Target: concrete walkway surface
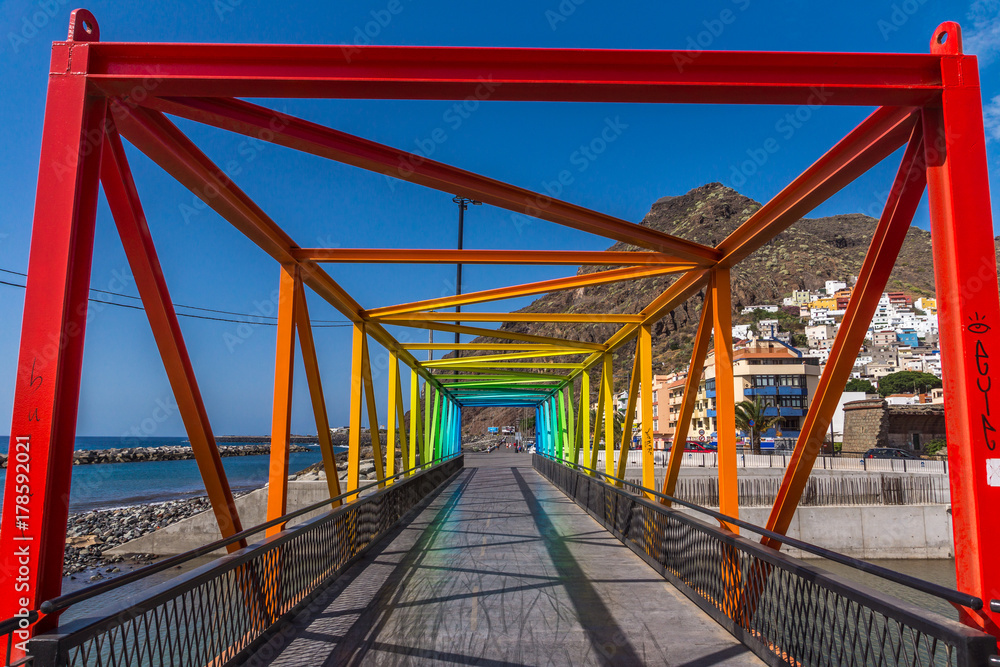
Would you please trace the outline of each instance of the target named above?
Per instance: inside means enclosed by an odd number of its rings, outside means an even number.
[[[531,469],[531,455],[500,452],[465,455],[466,468],[413,517],[353,566],[299,616],[295,623],[252,657],[248,664],[293,667],[308,665],[667,665],[762,665],[761,661],[561,492]]]

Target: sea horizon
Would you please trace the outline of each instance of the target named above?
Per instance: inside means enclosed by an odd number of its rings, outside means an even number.
[[[69,510],[73,513],[185,499],[205,495],[206,491],[195,460],[188,460],[94,464],[73,466]],[[260,488],[267,484],[269,456],[265,455],[223,457],[222,461],[232,492],[239,493]],[[187,436],[77,436],[74,450],[82,450],[189,445]],[[305,445],[310,451],[290,453],[289,472],[294,473],[322,460],[318,445]],[[6,475],[6,469],[0,469],[0,504],[2,504],[2,490]],[[346,451],[344,447],[333,447],[336,455]],[[8,438],[4,438],[1,453],[6,453]],[[228,446],[241,444],[236,441],[224,443]],[[263,436],[245,436],[255,438]]]

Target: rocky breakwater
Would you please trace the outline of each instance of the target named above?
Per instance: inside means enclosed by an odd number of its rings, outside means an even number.
[[[104,551],[170,524],[210,509],[210,504],[206,496],[188,499],[102,510],[96,510],[70,515],[68,523],[64,562],[64,577],[86,570],[107,566],[106,573],[113,574],[120,570],[116,565],[127,559],[122,556],[103,555]],[[132,562],[142,562],[151,560],[155,557],[140,554],[127,558]],[[104,577],[97,572],[89,578],[96,581]]]
[[[74,452],[73,465],[185,460],[195,458],[191,446],[175,445],[177,446],[141,447],[120,448],[97,450],[78,450]],[[223,457],[265,455],[270,453],[270,444],[250,444],[246,445],[218,445],[219,454]],[[309,452],[311,448],[299,445],[290,445],[290,452]],[[0,454],[0,468],[6,468],[7,456]]]

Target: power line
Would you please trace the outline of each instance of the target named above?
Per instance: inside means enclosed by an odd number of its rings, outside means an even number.
[[[177,316],[195,319],[253,325],[276,326],[278,322],[246,320],[239,320],[228,318],[206,316],[189,313],[177,312]],[[177,304],[173,304],[175,308],[183,308],[247,318],[253,318],[257,320],[274,320],[278,318],[271,316],[264,316]],[[348,322],[328,321],[313,320],[313,328],[339,328],[353,326]],[[90,302],[130,309],[144,311],[144,307],[128,304],[116,303],[112,301],[90,297]],[[142,301],[139,297],[93,288],[89,288],[93,292]],[[23,289],[27,286],[16,283],[0,280],[0,284]],[[0,268],[0,272],[26,277],[25,273]]]

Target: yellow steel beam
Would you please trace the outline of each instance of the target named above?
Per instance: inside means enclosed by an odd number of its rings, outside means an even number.
[[[707,290],[702,306],[702,310],[696,335],[680,410],[676,424],[668,465],[662,489],[664,495],[673,496],[683,457],[691,420],[711,337],[714,310],[711,290]],[[660,503],[670,506],[670,501],[661,498]]]
[[[652,390],[653,383],[652,366],[652,341],[651,326],[643,325],[639,331],[637,349],[637,356],[640,366],[639,372],[640,378],[640,395],[642,470],[642,486],[648,489],[655,489],[655,476],[653,454],[653,438],[654,434],[653,423]],[[651,501],[654,497],[647,492],[647,496]]]
[[[497,329],[496,330],[469,326],[449,324],[442,322],[433,322],[414,320],[399,320],[391,322],[395,325],[408,327],[466,334],[483,337],[511,340],[533,343],[547,344],[596,351],[601,351],[605,349],[604,344],[580,342],[569,339],[523,334]]]
[[[295,316],[299,276],[297,267],[293,265],[282,265],[280,274],[277,335],[273,401],[266,521],[278,519],[286,513],[292,400],[292,385],[294,366],[295,332]],[[274,535],[283,530],[284,525],[280,524],[266,529],[266,536]]]
[[[663,253],[648,251],[582,251],[467,249],[393,249],[371,248],[303,248],[293,250],[293,256],[299,260],[310,260],[323,263],[350,263],[473,264],[536,265],[677,265],[687,267],[698,263]]]
[[[390,358],[388,372],[387,428],[386,457],[386,484],[391,486],[395,472],[397,409],[399,365],[397,354],[390,351]]]
[[[629,449],[631,443],[636,403],[640,387],[641,375],[640,371],[641,359],[641,347],[637,344],[634,357],[626,410],[624,417],[618,465],[616,477],[620,480],[624,478]],[[622,481],[616,481],[617,486],[622,487]]]
[[[596,471],[597,467],[597,459],[600,448],[600,442],[602,435],[602,427],[605,417],[604,413],[605,397],[603,379],[598,387],[598,400],[594,417],[594,425],[593,442],[588,465],[590,469]],[[596,472],[588,472],[591,476],[596,477]],[[588,375],[585,371],[584,375]]]
[[[518,322],[541,323],[583,323],[638,324],[643,322],[643,316],[639,314],[595,313],[541,313],[519,312],[508,313],[496,312],[461,312],[457,313],[432,311],[374,317],[370,319],[388,324],[394,324],[401,320],[405,321],[482,322]],[[456,349],[449,346],[441,349]],[[416,349],[437,349],[435,348],[412,348]]]
[[[528,351],[561,352],[568,354],[584,354],[578,349],[546,344],[517,343],[413,343],[403,345],[404,349],[412,351],[419,350],[448,351],[454,350],[469,351]]]
[[[720,512],[734,518],[739,518],[735,413],[735,396],[733,364],[730,273],[729,268],[715,268],[711,283],[712,296],[715,362],[716,404],[716,425],[718,444],[718,464]],[[723,522],[724,527],[738,533],[738,526]]]
[[[443,308],[499,300],[605,284],[622,281],[681,272],[694,268],[694,264],[685,266],[653,267],[628,267],[543,281],[431,299],[368,310],[367,315],[371,317],[400,314],[436,308]]]
[[[576,456],[573,462],[579,464],[580,460],[580,452],[583,454],[584,465],[588,465],[590,460],[590,401],[589,374],[585,371],[581,376],[580,402],[579,406],[576,439]]]
[[[537,358],[587,354],[587,351],[578,349],[567,352],[562,350],[556,351],[539,351],[517,352],[505,354],[468,356],[420,362],[426,368],[459,367],[465,365],[473,365],[486,362],[500,361],[518,359],[533,359]]]
[[[614,389],[613,368],[613,356],[610,352],[603,355],[602,391],[604,402],[605,460],[605,472],[609,475],[614,475]]]
[[[300,280],[296,282],[297,295],[296,326],[298,332],[303,359],[303,363],[308,382],[313,411],[317,429],[318,442],[327,479],[328,490],[331,498],[338,497],[341,493],[336,461],[332,441],[315,346],[304,289]],[[332,502],[333,507],[340,506],[341,501]]]
[[[486,362],[482,363],[473,363],[465,364],[460,367],[462,370],[487,369],[536,369],[540,368],[563,369],[579,369],[583,368],[583,364],[579,363],[545,362]],[[423,366],[432,368],[436,367],[437,362],[423,362]],[[451,370],[458,367],[450,366]]]
[[[365,324],[360,322],[354,324],[353,328],[349,427],[347,491],[354,492],[359,488],[360,478],[360,439],[363,395],[364,387],[361,368],[365,358],[364,352]],[[358,498],[356,493],[347,498],[348,503]]]
[[[362,344],[363,349],[362,378],[364,383],[371,440],[376,476],[380,483],[379,487],[383,488],[385,481],[385,471],[383,463],[383,453],[380,440],[379,427],[371,367],[367,336],[364,336]]]
[[[406,468],[411,471],[408,476],[414,474],[413,468],[416,468],[416,454],[420,439],[420,426],[421,422],[420,411],[419,376],[414,369],[410,369],[410,416],[409,447]]]

